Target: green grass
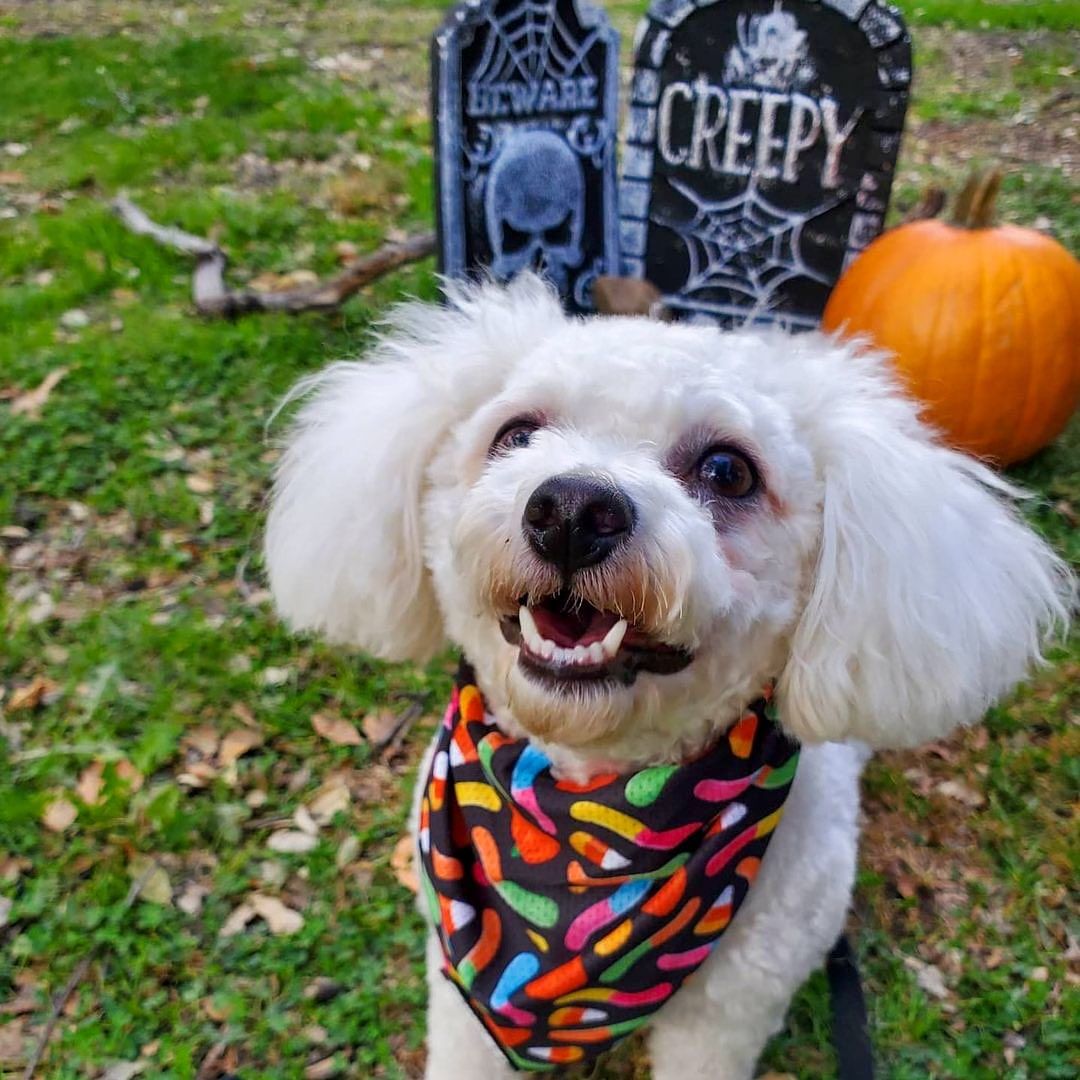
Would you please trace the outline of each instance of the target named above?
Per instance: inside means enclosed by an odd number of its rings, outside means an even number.
[[[1045,28],[1062,31],[1077,30],[1077,16],[1073,0],[1016,0],[1012,2],[995,0],[899,0],[896,4],[912,26],[945,26],[954,28],[1020,30]]]
[[[1008,120],[1020,114],[1023,109],[1035,112],[1051,103],[1061,93],[1063,85],[1076,74],[1080,48],[1076,42],[1051,40],[1025,44],[1021,59],[1012,57],[998,49],[986,59],[985,70],[958,78],[947,66],[948,38],[918,50],[920,97],[917,103],[917,113],[921,118],[951,121],[985,118]]]
[[[439,15],[442,4],[262,4],[227,2],[177,21],[149,18],[145,4],[103,3],[46,37],[33,7],[5,8],[0,53],[1,141],[25,143],[25,155],[0,157],[0,206],[15,213],[0,220],[0,393],[10,398],[67,369],[36,420],[0,405],[0,897],[13,902],[0,941],[0,1048],[32,1046],[56,993],[90,949],[95,956],[62,1018],[41,1075],[69,1080],[142,1055],[146,1076],[190,1078],[215,1046],[239,1077],[301,1077],[307,1064],[336,1054],[345,1076],[411,1076],[423,1043],[421,926],[391,864],[417,759],[449,685],[450,657],[422,671],[374,662],[289,636],[269,612],[256,551],[274,444],[265,427],[273,405],[298,376],[363,349],[373,319],[403,294],[435,295],[430,264],[382,280],[335,315],[208,322],[192,315],[187,262],[125,231],[107,209],[108,198],[125,188],[155,217],[217,238],[229,253],[233,278],[302,267],[329,273],[339,240],[372,248],[393,228],[428,228],[432,214],[428,124],[393,80]],[[1071,644],[1033,686],[991,716],[987,741],[962,740],[955,768],[928,754],[889,757],[874,766],[867,787],[871,819],[858,898],[858,933],[884,1074],[890,1077],[1066,1077],[1077,1053],[1076,986],[1065,979],[1070,878],[1077,858],[1066,812],[1077,794],[1078,647]],[[918,28],[950,10],[959,24],[1059,26],[1065,4],[925,4],[913,20],[924,63],[915,118],[985,135],[1012,111],[1065,89],[1076,38],[1050,34],[975,100],[956,96],[946,36]],[[1032,519],[1079,564],[1080,426],[1065,439],[1015,474],[1039,493]],[[1045,215],[1066,244],[1080,243],[1080,217],[1071,180],[1049,162],[1034,160],[1009,176],[1002,214],[1019,222]],[[816,977],[799,997],[766,1062],[805,1079],[832,1076],[824,982]],[[363,746],[333,746],[312,731],[311,715],[405,710],[418,701],[425,710],[401,755],[384,763]],[[271,852],[268,837],[336,775],[352,796],[303,856]],[[306,921],[295,936],[273,936],[258,919],[232,938],[218,936],[225,919],[254,890],[284,898]],[[345,47],[362,53],[372,42],[395,44],[390,66],[354,83],[313,70],[307,59]],[[227,733],[254,724],[264,741],[232,766],[200,772],[199,730]],[[987,798],[976,814],[935,793],[916,795],[910,769],[941,779],[959,772]],[[926,179],[959,181],[959,162],[915,158],[901,167],[900,204]],[[149,856],[166,872],[173,902],[121,903]],[[943,967],[952,996],[939,1003],[918,987],[905,955]],[[42,814],[61,795],[79,812],[63,835],[42,828]],[[599,1076],[644,1076],[636,1042],[616,1054]],[[87,805],[73,791],[85,769],[101,765],[101,798]],[[339,979],[343,993],[321,1004],[303,994],[316,975]],[[38,677],[50,680],[37,707],[12,710],[12,697]],[[176,905],[196,884],[207,890],[194,914]],[[59,320],[77,307],[90,325],[67,331]],[[17,1059],[0,1055],[0,1075],[19,1075]],[[614,4],[624,25],[644,6]]]

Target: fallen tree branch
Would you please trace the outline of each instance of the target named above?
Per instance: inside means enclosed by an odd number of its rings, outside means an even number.
[[[113,200],[112,207],[127,227],[138,235],[149,236],[161,245],[198,257],[208,257],[220,252],[218,245],[207,239],[193,235],[171,226],[163,226],[156,223],[140,208],[123,195]]]
[[[112,201],[113,210],[131,231],[151,238],[161,245],[195,257],[196,263],[193,275],[193,300],[197,311],[203,316],[232,318],[255,312],[285,312],[293,314],[308,311],[331,311],[370,282],[404,265],[427,257],[435,251],[435,236],[431,232],[409,237],[400,243],[387,244],[347,265],[341,273],[308,286],[276,292],[228,288],[225,283],[226,255],[216,243],[174,227],[159,225],[129,199],[122,196]]]

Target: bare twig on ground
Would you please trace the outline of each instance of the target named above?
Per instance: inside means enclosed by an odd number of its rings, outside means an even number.
[[[1065,89],[1054,94],[1040,105],[1038,110],[1040,113],[1050,111],[1060,105],[1070,102],[1078,96],[1077,91],[1070,89]]]
[[[7,761],[14,763],[24,763],[38,760],[56,755],[77,756],[91,756],[104,761],[121,760],[124,754],[115,746],[95,744],[54,744],[49,746],[35,747],[8,754]]]
[[[293,820],[293,814],[273,814],[260,817],[252,818],[243,822],[241,827],[247,831],[256,831],[289,823]]]
[[[412,725],[424,712],[424,703],[416,702],[406,709],[388,735],[372,747],[374,755],[392,756],[399,751]]]
[[[60,1017],[69,1000],[85,976],[99,949],[99,945],[94,945],[78,963],[60,992],[54,997],[52,1010],[23,1074],[23,1080],[32,1080],[46,1052]],[[144,872],[134,881],[118,911],[118,916],[127,912],[135,903],[151,873],[158,868],[158,863],[152,859]]]
[[[225,1057],[228,1051],[228,1042],[220,1041],[212,1046],[203,1059],[196,1075],[196,1080],[212,1080],[221,1075]]]
[[[173,227],[159,225],[127,197],[119,197],[111,203],[114,210],[131,232],[152,238],[161,245],[195,257],[196,264],[193,276],[193,299],[197,311],[204,316],[232,318],[255,312],[282,312],[293,313],[334,310],[365,285],[399,267],[431,255],[435,249],[435,238],[432,232],[409,237],[400,243],[387,244],[347,265],[341,273],[308,286],[276,292],[267,292],[251,289],[229,289],[225,284],[226,256],[217,243]]]

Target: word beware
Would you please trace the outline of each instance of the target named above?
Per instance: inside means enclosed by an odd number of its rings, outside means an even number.
[[[824,156],[819,170],[822,189],[836,189],[841,183],[841,155],[862,114],[861,107],[842,120],[838,102],[828,95],[817,99],[798,92],[779,92],[749,88],[729,88],[711,83],[702,75],[693,82],[675,81],[665,87],[658,108],[657,147],[666,164],[734,176],[754,175],[766,180],[779,178],[788,183],[798,182],[804,154],[823,143]]]
[[[511,81],[485,84],[473,82],[468,85],[466,110],[469,117],[476,118],[522,117],[526,116],[595,109],[599,107],[598,92],[600,80],[592,76],[559,79],[547,78],[527,82]]]

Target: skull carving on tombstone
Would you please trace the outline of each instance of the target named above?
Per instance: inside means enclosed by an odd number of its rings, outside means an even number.
[[[560,135],[549,130],[530,130],[511,133],[502,147],[488,175],[485,202],[486,223],[493,254],[491,268],[496,277],[505,281],[527,267],[546,275],[561,291],[566,289],[569,271],[583,262],[582,238],[585,213],[585,180],[579,159]]]
[[[744,12],[737,17],[738,45],[730,51],[726,61],[725,77],[726,81],[748,83],[759,88],[785,91],[805,84],[814,78],[814,66],[808,57],[807,34],[799,26],[795,15],[782,10],[780,0],[776,0],[772,12],[748,17]]]

